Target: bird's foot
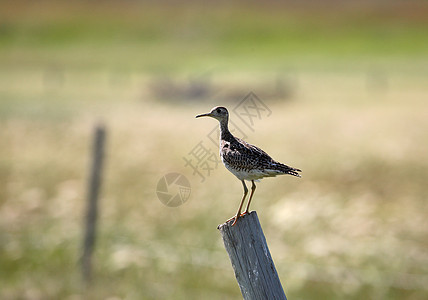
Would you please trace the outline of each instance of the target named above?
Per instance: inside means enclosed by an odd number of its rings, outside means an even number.
[[[233,220],[234,220],[232,224],[233,227],[237,222],[237,220],[239,217],[240,216],[236,215],[227,220],[226,221],[225,223],[227,223]]]
[[[240,214],[240,217],[244,216],[248,214],[250,214],[250,213],[247,209],[246,211]]]
[[[237,215],[234,217],[234,221],[231,226],[235,226],[235,224],[236,224],[239,217],[241,217]]]
[[[226,223],[234,219],[235,219],[236,215],[232,217],[225,221],[225,223]]]
[[[248,211],[246,211],[238,215],[236,215],[225,221],[227,222],[224,223],[227,223],[233,220],[234,220],[232,224],[232,226],[235,226],[237,222],[238,218],[242,217],[248,214],[250,214],[250,212]]]

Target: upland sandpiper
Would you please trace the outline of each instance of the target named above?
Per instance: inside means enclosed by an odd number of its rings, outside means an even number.
[[[208,113],[197,115],[196,118],[201,117],[211,117],[219,120],[220,130],[220,156],[225,167],[241,181],[244,189],[244,193],[237,212],[235,216],[227,221],[234,219],[232,226],[235,225],[239,217],[249,213],[249,208],[256,186],[254,182],[265,177],[273,177],[280,175],[287,174],[300,177],[299,173],[301,170],[291,167],[276,161],[260,148],[250,144],[239,138],[233,136],[228,129],[228,123],[229,115],[228,110],[224,107],[215,107]],[[241,215],[241,210],[248,191],[247,187],[244,180],[252,181],[251,193],[245,211]]]

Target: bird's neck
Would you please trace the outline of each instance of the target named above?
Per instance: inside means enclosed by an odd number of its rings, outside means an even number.
[[[220,138],[223,140],[230,140],[228,139],[233,138],[233,136],[230,132],[228,128],[228,121],[227,119],[225,120],[221,120],[219,126],[220,124]]]

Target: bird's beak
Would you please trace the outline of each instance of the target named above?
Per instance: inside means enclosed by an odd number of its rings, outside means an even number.
[[[211,116],[211,113],[206,113],[204,114],[200,114],[196,116],[196,118],[203,117]]]

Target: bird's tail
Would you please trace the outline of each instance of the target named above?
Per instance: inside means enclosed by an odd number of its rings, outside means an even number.
[[[297,172],[302,172],[300,169],[294,168],[278,162],[276,162],[275,165],[275,169],[283,174],[287,174],[292,175],[297,177],[301,177],[301,175]]]

